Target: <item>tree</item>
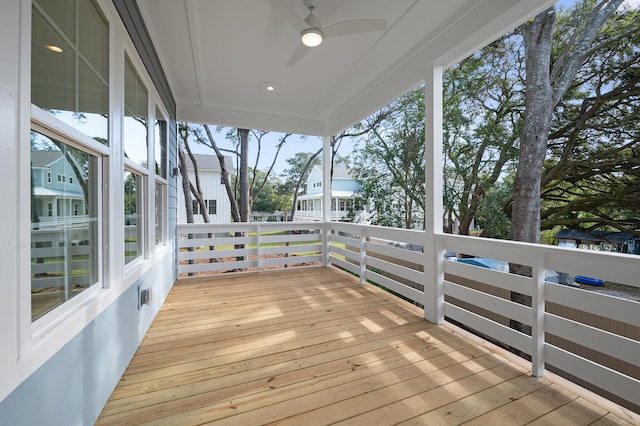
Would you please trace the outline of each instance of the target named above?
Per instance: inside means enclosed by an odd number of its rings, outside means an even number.
[[[294,157],[287,159],[286,161],[289,166],[283,173],[283,178],[285,179],[284,188],[293,194],[291,213],[289,217],[289,221],[293,221],[296,209],[298,195],[300,194],[302,184],[306,181],[313,166],[321,164],[319,156],[322,151],[322,148],[313,153],[304,152],[295,154]]]
[[[359,142],[350,171],[353,177],[362,187],[360,203],[373,205],[374,211],[371,223],[379,225],[411,228],[422,225],[425,206],[423,184],[425,179],[424,170],[424,98],[423,91],[419,89],[408,93],[367,119],[357,129],[368,135]]]
[[[251,204],[250,200],[251,198],[250,193],[248,171],[248,159],[249,151],[248,147],[249,141],[249,129],[238,129],[238,135],[240,142],[240,165],[238,173],[239,175],[239,194],[238,201],[240,212],[240,221],[245,222],[250,222]]]
[[[187,165],[185,155],[181,146],[178,150],[179,164],[180,173],[182,177],[182,185],[181,185],[184,197],[187,223],[193,223],[194,220],[191,193],[188,176]],[[189,132],[189,127],[187,123],[180,123],[178,130],[181,140],[181,145],[188,144]]]
[[[554,51],[553,38],[556,16],[555,7],[549,8],[521,27],[525,44],[526,60],[525,105],[522,130],[520,138],[518,166],[514,186],[514,197],[512,214],[511,239],[519,241],[538,243],[540,238],[540,196],[542,173],[554,110],[566,93],[583,63],[593,52],[606,46],[611,40],[599,40],[599,45],[593,45],[605,21],[613,15],[624,0],[603,0],[596,3],[592,0],[585,0],[578,8],[573,21],[574,25],[573,30],[564,34]]]
[[[550,229],[557,225],[589,231],[595,229],[615,229],[640,235],[640,188],[639,184],[640,164],[640,73],[636,65],[640,62],[640,11],[636,10],[618,13],[604,23],[599,38],[609,40],[605,48],[595,50],[587,59],[556,109],[549,138],[547,158],[542,176],[541,207],[541,230]],[[571,14],[560,14],[556,22],[556,36],[564,33],[563,28],[570,23]]]
[[[522,85],[521,37],[516,32],[510,33],[445,71],[443,82],[444,96],[444,145],[445,153],[444,176],[445,223],[452,224],[452,216],[456,216],[460,222],[458,233],[466,235],[486,193],[493,190],[506,165],[512,163],[517,156],[516,142],[520,131],[521,111],[523,106]]]
[[[292,134],[288,133],[279,138],[270,167],[266,172],[260,172],[257,167],[261,155],[263,138],[270,132],[244,129],[239,129],[227,132],[226,138],[234,142],[236,150],[220,149],[209,126],[204,124],[206,139],[202,134],[199,128],[195,128],[193,131],[197,141],[211,148],[215,151],[219,161],[223,176],[223,180],[231,206],[233,221],[250,221],[250,214],[253,208],[253,201],[258,198],[268,182],[282,147]],[[233,186],[229,180],[230,173],[226,168],[223,151],[229,153],[235,157],[238,170]],[[256,154],[253,168],[249,168],[249,146],[253,136],[256,142]],[[218,128],[219,132],[223,128]]]

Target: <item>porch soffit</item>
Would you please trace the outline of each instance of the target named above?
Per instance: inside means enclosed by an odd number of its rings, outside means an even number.
[[[323,136],[332,135],[358,121],[422,82],[426,65],[433,63],[446,67],[458,61],[552,4],[555,0],[449,0],[445,2],[425,0],[318,0],[314,14],[327,26],[340,21],[359,19],[386,19],[387,30],[328,38],[318,47],[309,50],[301,60],[292,66],[285,66],[299,42],[299,35],[286,17],[278,14],[267,0],[138,0],[139,6],[176,100],[178,120]],[[308,13],[302,0],[271,0],[281,2],[302,20]],[[272,84],[276,90],[269,92],[265,90],[265,84]]]

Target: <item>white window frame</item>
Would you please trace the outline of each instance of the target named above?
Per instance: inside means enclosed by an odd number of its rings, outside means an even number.
[[[150,112],[153,112],[150,121],[152,125],[149,144],[149,164],[154,164],[153,171],[154,178],[151,183],[150,194],[151,198],[150,205],[150,214],[149,225],[153,232],[149,231],[150,247],[157,247],[166,246],[168,241],[168,178],[171,173],[169,166],[169,120],[164,108],[153,91],[149,89]],[[167,178],[163,178],[162,176],[155,173],[155,149],[156,145],[155,140],[156,134],[154,126],[158,118],[157,113],[163,114],[161,118],[167,123],[165,130],[167,133],[165,139],[167,143],[166,149],[167,155],[165,167],[167,174]],[[156,218],[155,211],[157,201],[155,197],[155,185],[158,184],[162,186],[162,205],[164,209],[164,214],[162,215],[161,232],[162,238],[156,242],[155,237]]]
[[[142,176],[142,181],[139,190],[143,191],[141,199],[142,204],[140,215],[141,219],[142,253],[129,263],[125,264],[124,244],[121,260],[124,267],[124,274],[133,277],[139,270],[140,264],[151,257],[151,248],[155,245],[150,242],[150,229],[153,222],[152,214],[155,215],[153,199],[155,195],[155,188],[150,188],[152,180],[150,176],[154,171],[155,167],[151,167],[154,163],[153,119],[155,115],[151,108],[153,98],[152,89],[153,85],[144,70],[145,69],[132,46],[127,45],[121,54],[122,68],[122,85],[121,89],[122,97],[123,125],[122,148],[124,153],[125,144],[124,137],[124,101],[126,96],[124,83],[127,59],[128,60],[147,91],[147,121],[146,136],[147,166],[145,167],[130,159],[124,157],[124,167],[122,177],[125,170]],[[123,200],[124,200],[124,184],[121,188]],[[124,219],[121,224],[124,228]]]
[[[97,228],[97,246],[102,247],[104,239],[102,230],[103,226],[106,193],[104,189],[103,179],[105,163],[109,155],[109,148],[62,122],[57,120],[54,116],[35,105],[31,105],[31,114],[30,129],[88,153],[97,157],[97,165],[98,169],[96,174],[98,181],[96,185],[98,189],[97,200],[98,221]],[[58,326],[77,311],[78,307],[86,303],[89,299],[93,298],[104,285],[104,266],[105,260],[103,252],[98,249],[97,269],[96,273],[97,281],[88,288],[77,295],[54,308],[34,321],[31,320],[31,296],[30,273],[24,277],[29,277],[29,285],[23,282],[20,289],[22,295],[21,310],[21,324],[30,324],[30,327],[23,327],[22,336],[22,350],[28,352],[34,343],[43,338],[49,331]]]

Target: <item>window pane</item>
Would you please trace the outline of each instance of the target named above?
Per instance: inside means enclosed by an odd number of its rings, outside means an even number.
[[[108,144],[108,57],[109,53],[108,38],[108,24],[95,3],[91,1],[51,0],[34,0],[32,10],[31,89],[33,103],[89,136],[103,143]]]
[[[99,184],[98,179],[98,159],[94,156],[36,132],[31,132],[31,260],[32,320],[36,319],[98,282],[98,224],[97,201]],[[52,174],[73,177],[65,181],[47,179]]]
[[[155,173],[160,176],[166,179],[167,177],[167,124],[161,112],[156,107],[155,140]]]
[[[124,129],[124,145],[125,157],[144,167],[148,166],[147,151],[147,146],[148,98],[147,91],[135,69],[128,58],[126,58],[125,71],[125,106]]]
[[[142,176],[125,170],[124,175],[124,190],[125,204],[124,208],[125,220],[125,265],[143,254],[143,213],[142,209],[143,203],[143,180]]]
[[[164,184],[156,182],[155,187],[155,244],[163,244],[165,241],[165,228],[164,224],[165,210],[165,193],[166,187]]]

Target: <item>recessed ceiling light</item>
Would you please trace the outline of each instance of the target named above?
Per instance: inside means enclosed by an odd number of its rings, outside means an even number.
[[[279,85],[272,83],[266,82],[262,82],[261,86],[261,90],[263,91],[270,92],[274,92],[279,86]]]
[[[63,51],[63,49],[57,46],[53,45],[45,45],[45,48],[53,52],[58,53],[62,53]]]

